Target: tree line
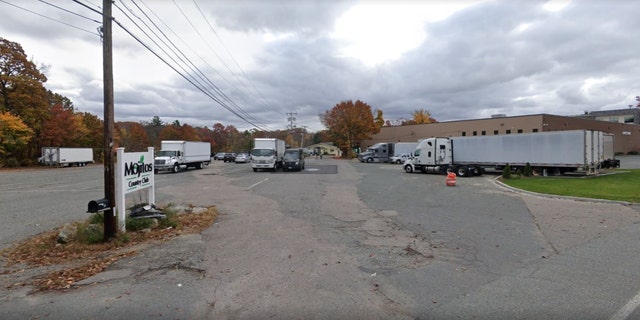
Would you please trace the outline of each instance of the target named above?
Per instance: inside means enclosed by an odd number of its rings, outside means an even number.
[[[95,160],[101,162],[104,158],[104,122],[94,114],[77,111],[70,99],[45,88],[46,76],[26,55],[21,45],[0,37],[0,167],[33,166],[41,154],[41,147],[93,147]],[[149,145],[159,149],[161,140],[190,140],[210,142],[213,153],[232,151],[236,152],[249,151],[253,146],[253,139],[266,137],[283,139],[289,147],[301,147],[322,142],[334,142],[348,158],[353,156],[361,141],[378,132],[382,126],[394,125],[384,120],[382,110],[373,110],[366,102],[348,100],[339,103],[319,116],[321,122],[328,129],[308,134],[302,127],[291,130],[261,131],[256,129],[240,131],[234,126],[215,123],[210,127],[194,127],[188,124],[182,124],[177,120],[171,123],[164,122],[157,116],[138,122],[114,122],[114,148],[123,147],[130,152],[145,151]],[[404,121],[401,125],[418,124],[436,122],[427,110],[419,109],[412,114],[412,120]]]

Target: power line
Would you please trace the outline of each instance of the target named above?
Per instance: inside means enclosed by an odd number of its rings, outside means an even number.
[[[264,131],[256,122],[258,121],[248,119],[253,117],[247,113],[228,97],[212,82],[205,75],[166,35],[148,15],[132,0],[133,3],[154,26],[168,41],[162,40],[160,36],[145,22],[138,16],[136,16],[163,44],[162,46],[152,37],[123,10],[116,5],[134,25],[144,33],[146,37],[150,39],[157,47],[177,65],[182,69],[181,77],[191,77],[189,82],[195,86],[200,90],[204,92],[206,91],[208,96],[213,98],[215,95],[207,90],[205,85],[201,81],[208,83],[211,88],[217,93],[216,102],[239,117],[243,120]],[[164,49],[163,45],[166,46],[172,45],[175,49],[170,49],[173,53],[174,57]],[[232,108],[221,100],[223,99],[235,106],[238,111],[233,111]],[[125,6],[133,15],[133,10]],[[175,55],[182,63],[175,60]],[[185,64],[190,71],[186,71]],[[166,59],[161,60],[168,64]],[[157,51],[153,53],[158,56]],[[244,114],[240,116],[239,112]],[[146,47],[151,50],[148,45]]]
[[[100,36],[98,33],[84,29],[56,19],[50,17],[36,12],[26,8],[10,3],[4,0],[0,0],[0,2],[4,3],[19,9],[26,11],[30,13],[41,17],[61,24],[65,25],[78,30],[86,32],[90,34]],[[85,18],[92,20],[86,17],[84,17],[84,18]]]

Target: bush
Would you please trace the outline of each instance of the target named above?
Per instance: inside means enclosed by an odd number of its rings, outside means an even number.
[[[523,175],[526,177],[531,177],[533,174],[533,170],[530,164],[530,163],[527,162],[525,166],[523,171]]]
[[[508,179],[512,178],[511,172],[511,168],[509,164],[506,164],[504,168],[503,169],[503,173],[502,175],[504,179]]]
[[[102,225],[96,224],[90,224],[86,225],[82,224],[78,226],[76,237],[77,242],[81,243],[92,244],[103,242],[104,238],[104,229]]]
[[[144,229],[151,228],[151,227],[153,223],[152,219],[148,218],[139,219],[135,219],[128,217],[125,220],[125,222],[126,230],[131,231],[139,231]]]

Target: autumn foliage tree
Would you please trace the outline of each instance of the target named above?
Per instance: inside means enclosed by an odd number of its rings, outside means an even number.
[[[412,119],[411,123],[405,123],[408,124],[421,124],[435,123],[439,122],[435,119],[431,117],[431,115],[430,111],[428,111],[422,108],[415,110],[412,114]]]
[[[13,166],[18,165],[18,161],[15,158],[15,151],[21,147],[27,145],[27,144],[33,135],[33,131],[25,124],[22,121],[19,117],[15,116],[8,112],[0,112],[0,166],[9,165]],[[6,163],[9,158],[12,163]]]
[[[354,101],[348,100],[339,103],[322,115],[320,120],[327,128],[331,136],[346,157],[353,157],[353,147],[365,139],[369,139],[371,135],[379,132],[380,128],[374,119],[371,106],[359,100]]]

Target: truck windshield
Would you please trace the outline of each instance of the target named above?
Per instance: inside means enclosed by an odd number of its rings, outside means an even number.
[[[299,160],[299,153],[297,152],[285,152],[284,156],[284,160]]]
[[[171,157],[176,156],[177,152],[178,151],[168,150],[162,150],[157,153],[157,156],[162,157]]]
[[[260,157],[267,156],[273,156],[274,154],[274,150],[270,149],[254,149],[251,151],[251,155],[254,156]]]

